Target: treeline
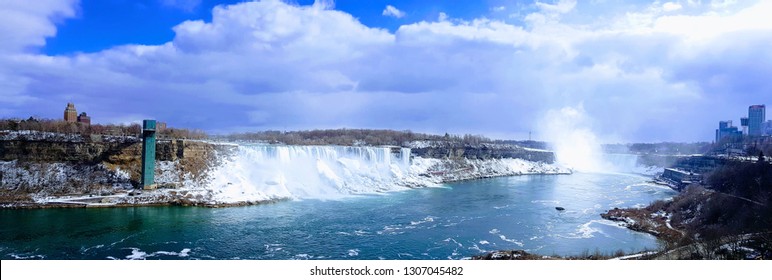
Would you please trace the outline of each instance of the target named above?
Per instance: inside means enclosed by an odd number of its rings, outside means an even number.
[[[731,234],[749,233],[763,231],[772,231],[772,165],[760,157],[757,162],[731,161],[717,168],[707,175],[706,181],[709,189],[717,192],[713,200],[703,202],[703,208],[698,217],[701,221],[695,231],[700,233],[704,236],[713,236]]]
[[[515,145],[528,148],[536,149],[549,150],[550,148],[549,143],[541,141],[527,140],[495,140],[494,142],[498,144]]]
[[[465,135],[435,135],[423,133],[417,133],[407,130],[402,131],[390,130],[356,129],[329,129],[327,130],[313,130],[284,132],[280,131],[269,131],[242,133],[228,135],[223,137],[225,140],[236,141],[258,141],[270,143],[279,143],[291,145],[380,145],[406,146],[412,141],[444,141],[452,143],[472,145],[484,143],[492,143],[492,140],[483,136],[467,134]]]
[[[62,120],[38,119],[31,117],[25,120],[13,119],[4,119],[0,120],[0,131],[35,131],[68,134],[76,134],[84,136],[89,136],[93,134],[119,136],[140,136],[142,129],[141,124],[131,124],[127,125],[121,124],[93,124],[89,125],[81,123],[66,122]],[[158,138],[187,139],[204,139],[209,138],[207,134],[200,130],[193,130],[173,128],[168,128],[158,132]]]
[[[193,139],[200,140],[209,138],[208,134],[202,130],[196,129],[192,130],[188,129],[172,128],[167,127],[166,129],[161,130],[157,132],[158,139]]]
[[[711,153],[717,155],[735,155],[739,154],[749,156],[755,156],[762,152],[767,155],[772,155],[772,137],[760,136],[749,136],[745,135],[745,136],[738,138],[727,137],[716,143],[712,146]]]
[[[664,211],[672,214],[672,223],[681,227],[686,233],[683,240],[675,246],[697,242],[703,247],[693,258],[716,258],[715,254],[723,254],[722,258],[742,258],[742,255],[733,256],[728,252],[720,252],[729,239],[756,233],[757,238],[753,238],[753,247],[760,250],[764,255],[772,254],[772,194],[772,165],[762,159],[756,162],[733,161],[717,168],[706,176],[706,186],[690,186],[671,201],[657,201],[646,208],[653,212]],[[751,246],[748,244],[734,244],[728,243],[734,246]]]
[[[687,143],[665,142],[659,143],[644,143],[622,144],[606,144],[602,146],[605,151],[611,153],[622,153],[645,154],[676,155],[703,154],[709,152],[713,149],[713,145],[707,142]]]

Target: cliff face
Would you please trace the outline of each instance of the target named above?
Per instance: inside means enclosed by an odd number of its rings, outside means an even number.
[[[11,137],[5,136],[0,142],[0,204],[28,202],[37,197],[77,195],[108,195],[125,192],[139,185],[141,168],[141,141],[135,137],[88,138],[72,137],[65,139],[50,137],[35,138],[25,137]],[[160,187],[169,188],[179,187],[183,184],[196,184],[205,180],[206,170],[217,164],[218,153],[227,153],[230,146],[218,145],[204,142],[180,140],[159,140],[157,144],[156,165],[156,181]]]
[[[531,149],[527,149],[513,145],[489,144],[467,145],[455,145],[448,143],[433,143],[429,145],[416,145],[410,148],[413,155],[426,158],[460,158],[486,160],[491,159],[503,159],[507,158],[528,160],[529,161],[548,163],[554,163],[555,159],[553,152]]]
[[[228,203],[231,195],[240,199],[245,196],[244,192],[232,194],[240,185],[230,189],[231,182],[240,180],[240,175],[231,176],[226,162],[231,162],[239,150],[238,146],[185,140],[158,140],[156,146],[156,159],[155,182],[160,190],[144,192],[140,195],[130,190],[139,186],[141,171],[141,141],[134,137],[118,137],[66,135],[58,135],[34,132],[11,133],[0,131],[0,206],[13,207],[34,207],[38,205],[70,205],[76,203],[123,205],[158,203],[190,205]],[[411,149],[413,158],[409,176],[403,174],[384,181],[384,185],[399,179],[402,187],[419,187],[442,182],[499,176],[530,174],[561,174],[571,172],[549,164],[554,162],[554,155],[549,151],[526,149],[515,145],[497,144],[484,144],[466,145],[444,141],[418,143]],[[255,201],[272,200],[283,198],[272,194],[267,196],[258,189]],[[395,148],[402,154],[403,149]],[[341,163],[333,160],[333,165]],[[237,168],[236,172],[245,172]]]

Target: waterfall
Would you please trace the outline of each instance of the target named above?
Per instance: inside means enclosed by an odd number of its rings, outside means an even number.
[[[409,175],[411,150],[407,148],[393,149],[389,147],[312,146],[262,145],[240,145],[233,156],[226,160],[211,173],[210,187],[216,197],[222,201],[252,201],[291,198],[336,198],[350,194],[373,193],[403,189],[400,183],[402,178]]]

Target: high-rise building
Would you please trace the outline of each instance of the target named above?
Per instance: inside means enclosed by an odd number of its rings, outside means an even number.
[[[75,108],[73,103],[68,103],[66,108],[64,112],[64,120],[67,122],[77,122],[77,112]]]
[[[741,123],[742,131],[743,135],[747,135],[748,133],[748,127],[749,119],[747,117],[743,117],[742,119],[741,117]]]
[[[731,120],[726,121],[719,121],[719,127],[716,131],[716,142],[720,142],[722,139],[727,138],[734,140],[738,139],[742,137],[742,132],[738,130],[738,128],[733,126]]]
[[[753,136],[761,136],[763,133],[762,128],[762,124],[766,121],[765,114],[765,105],[753,105],[749,107],[748,116],[748,135]]]

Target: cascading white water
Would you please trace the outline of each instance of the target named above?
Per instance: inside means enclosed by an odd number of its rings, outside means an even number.
[[[393,153],[390,147],[309,146],[263,145],[243,145],[238,147],[236,154],[212,172],[210,186],[217,200],[226,202],[249,201],[258,201],[287,198],[337,198],[348,194],[371,193],[405,189],[400,183],[402,178],[409,175],[410,165],[410,148],[401,148],[398,153]]]

